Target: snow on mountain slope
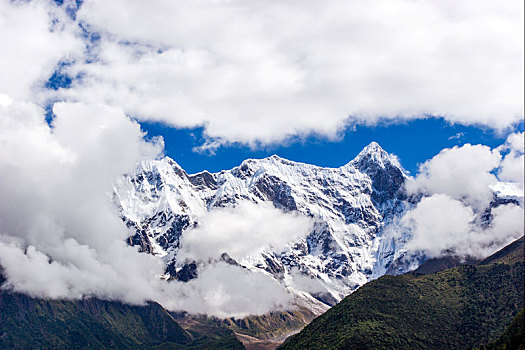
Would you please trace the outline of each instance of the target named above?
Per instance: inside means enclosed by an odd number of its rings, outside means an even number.
[[[166,277],[187,280],[195,275],[195,266],[184,265],[176,260],[181,237],[186,229],[196,226],[203,215],[217,207],[231,207],[246,199],[255,203],[267,202],[284,211],[292,211],[311,217],[315,222],[313,230],[308,236],[290,244],[284,253],[265,250],[235,262],[249,269],[265,271],[286,286],[303,303],[314,309],[333,304],[375,276],[379,270],[383,272],[393,262],[396,248],[393,240],[381,245],[383,227],[409,205],[401,189],[408,177],[395,157],[386,152],[374,141],[353,160],[340,168],[325,168],[286,160],[274,155],[264,159],[249,159],[233,169],[216,173],[203,172],[189,175],[175,162],[169,158],[144,161],[138,165],[134,172],[121,178],[116,184],[114,197],[124,221],[135,232],[129,239],[130,245],[139,245],[142,251],[163,256],[166,263]],[[306,276],[320,282],[323,290],[307,293],[297,282],[297,276]]]

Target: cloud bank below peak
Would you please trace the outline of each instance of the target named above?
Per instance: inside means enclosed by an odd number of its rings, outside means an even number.
[[[236,208],[218,208],[203,216],[198,227],[190,229],[182,236],[181,249],[178,253],[179,259],[203,261],[220,258],[223,253],[227,253],[230,257],[238,261],[250,255],[255,254],[264,249],[272,249],[276,252],[285,247],[287,243],[294,242],[311,232],[314,222],[309,218],[298,214],[286,213],[270,205],[262,203],[258,204],[242,201]]]
[[[504,144],[491,150],[488,146],[466,144],[462,146],[443,150],[438,154],[421,165],[417,176],[410,179],[406,186],[408,193],[423,194],[423,198],[411,209],[404,213],[400,220],[391,228],[400,232],[411,232],[411,238],[405,248],[412,252],[424,252],[427,256],[436,257],[453,253],[462,257],[469,256],[483,258],[523,235],[525,231],[523,201],[524,181],[524,147],[523,140],[525,133],[511,133]],[[495,206],[495,193],[507,199]]]
[[[484,125],[499,129],[508,127],[523,118],[523,3],[519,1],[502,2],[491,0],[455,2],[451,1],[410,1],[406,0],[355,2],[333,0],[320,2],[196,1],[91,1],[82,3],[75,20],[89,31],[99,33],[101,38],[95,42],[64,25],[63,32],[91,48],[83,51],[72,45],[68,51],[73,63],[61,68],[61,73],[73,78],[71,85],[56,91],[45,91],[39,98],[60,99],[106,104],[122,107],[128,115],[143,121],[159,121],[178,128],[203,126],[211,148],[230,142],[239,142],[252,145],[276,143],[292,136],[317,135],[333,139],[349,122],[376,123],[386,119],[401,120],[436,115],[456,123]],[[43,28],[30,26],[27,30],[41,32]]]
[[[252,314],[263,314],[289,305],[293,298],[272,276],[247,271],[241,267],[215,261],[199,267],[199,277],[187,283],[177,282],[170,283],[160,278],[166,267],[159,256],[139,253],[136,247],[127,246],[126,239],[131,233],[119,216],[110,197],[115,179],[134,168],[138,160],[161,157],[163,149],[163,139],[145,140],[139,125],[127,117],[121,109],[77,103],[59,103],[54,106],[55,118],[50,126],[45,119],[44,110],[34,104],[11,100],[0,95],[0,174],[0,224],[0,271],[7,281],[0,287],[37,297],[65,299],[92,297],[138,304],[151,300],[158,301],[167,308],[222,317],[241,317]],[[237,209],[212,214],[198,232],[207,240],[199,244],[194,240],[187,247],[191,257],[206,259],[214,248],[223,249],[236,257],[271,246],[280,246],[306,232],[296,230],[309,230],[310,221],[270,207],[259,208],[245,203]],[[276,233],[267,242],[262,235],[262,229]],[[231,233],[221,228],[213,230],[210,223],[237,230]],[[245,215],[250,216],[242,222],[231,222]],[[251,239],[250,234],[256,229],[259,235]]]

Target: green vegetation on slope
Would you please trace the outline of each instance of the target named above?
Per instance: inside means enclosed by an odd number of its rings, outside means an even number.
[[[487,343],[501,334],[523,306],[524,265],[523,260],[517,261],[510,256],[520,256],[522,244],[516,242],[507,248],[506,253],[490,260],[493,264],[474,266],[461,266],[427,275],[408,274],[399,276],[385,276],[366,284],[327,312],[316,319],[298,334],[289,338],[279,349],[465,349]]]
[[[208,336],[201,334],[190,334],[180,327],[170,314],[157,303],[149,303],[144,306],[135,306],[114,302],[95,299],[74,300],[48,300],[33,298],[21,294],[0,291],[0,348],[5,349],[164,349],[240,349],[244,348],[231,331],[227,330],[220,336]]]
[[[516,316],[511,323],[504,332],[497,340],[479,348],[481,350],[525,350],[525,308],[522,308],[520,312]]]

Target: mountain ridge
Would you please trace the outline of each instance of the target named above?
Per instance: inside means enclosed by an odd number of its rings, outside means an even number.
[[[149,160],[141,162],[135,171],[125,176],[116,183],[114,199],[124,221],[135,232],[128,241],[132,245],[139,245],[143,251],[163,256],[166,262],[166,278],[195,277],[198,273],[179,263],[176,258],[183,232],[197,225],[202,217],[215,208],[224,207],[235,207],[240,202],[268,203],[285,212],[294,212],[311,218],[315,221],[314,229],[306,238],[290,243],[284,254],[271,251],[262,251],[254,258],[235,262],[252,270],[260,269],[272,275],[305,303],[317,309],[331,305],[371,278],[378,254],[394,258],[393,254],[378,251],[383,225],[401,211],[407,203],[402,196],[397,196],[408,176],[395,157],[390,155],[376,143],[371,143],[351,161],[337,168],[326,168],[288,160],[275,155],[261,159],[246,159],[238,167],[214,173],[206,171],[188,175],[173,159]],[[325,296],[311,294],[300,290],[287,283],[292,266],[308,277],[316,279],[325,286]]]
[[[260,159],[247,159],[231,169],[213,173],[206,171],[188,175],[177,162],[168,157],[158,160],[143,160],[135,170],[116,181],[113,199],[123,220],[131,230],[128,244],[140,247],[141,251],[161,256],[166,266],[164,278],[185,281],[198,277],[199,264],[177,260],[183,233],[198,226],[203,218],[216,208],[234,208],[244,201],[270,205],[283,211],[312,218],[315,227],[305,237],[289,243],[282,253],[269,249],[261,250],[253,256],[237,261],[228,256],[227,263],[268,274],[287,289],[300,304],[318,312],[322,312],[365,283],[385,274],[401,274],[418,267],[427,258],[421,254],[409,254],[404,247],[409,238],[409,232],[395,233],[384,229],[417,203],[421,196],[407,194],[403,187],[410,177],[394,155],[389,155],[377,142],[372,142],[350,161],[336,168],[328,168],[288,160],[275,155]],[[322,285],[321,293],[310,293],[293,284],[292,269]],[[519,204],[516,199],[503,199],[495,197],[494,206],[510,202]],[[482,219],[488,223],[492,219],[488,208]],[[449,261],[447,268],[458,262]]]
[[[524,260],[514,261],[507,257],[512,256],[523,247],[523,237],[489,257],[491,263],[483,265],[464,265],[425,275],[413,273],[396,276],[384,276],[365,285],[308,325],[299,333],[287,339],[280,349],[427,349],[467,349],[487,343],[501,334],[523,306]]]

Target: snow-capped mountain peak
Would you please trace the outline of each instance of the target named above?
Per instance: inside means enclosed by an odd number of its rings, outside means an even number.
[[[234,207],[241,201],[247,200],[256,203],[268,203],[286,212],[294,212],[312,218],[315,222],[313,231],[306,237],[290,244],[285,252],[264,251],[236,262],[247,268],[262,270],[272,275],[294,293],[320,305],[333,304],[371,278],[380,256],[381,264],[389,264],[388,252],[379,252],[383,225],[403,209],[402,187],[407,177],[394,156],[390,155],[373,141],[354,160],[338,168],[326,168],[287,160],[275,155],[262,159],[247,159],[235,168],[215,173],[203,172],[188,175],[176,162],[169,158],[141,162],[134,172],[120,179],[115,186],[115,199],[123,219],[134,232],[128,242],[133,245],[139,245],[143,251],[165,257],[167,278],[176,278],[194,275],[177,261],[177,253],[180,247],[181,237],[187,229],[196,226],[204,215],[218,207]],[[318,281],[324,286],[325,292],[314,294],[299,290],[293,283],[292,269]]]
[[[376,142],[372,142],[364,148],[353,160],[348,163],[348,165],[354,166],[359,169],[364,170],[370,167],[377,167],[384,168],[388,166],[393,166],[398,168],[403,171],[401,166],[396,156],[392,155],[388,153]]]

